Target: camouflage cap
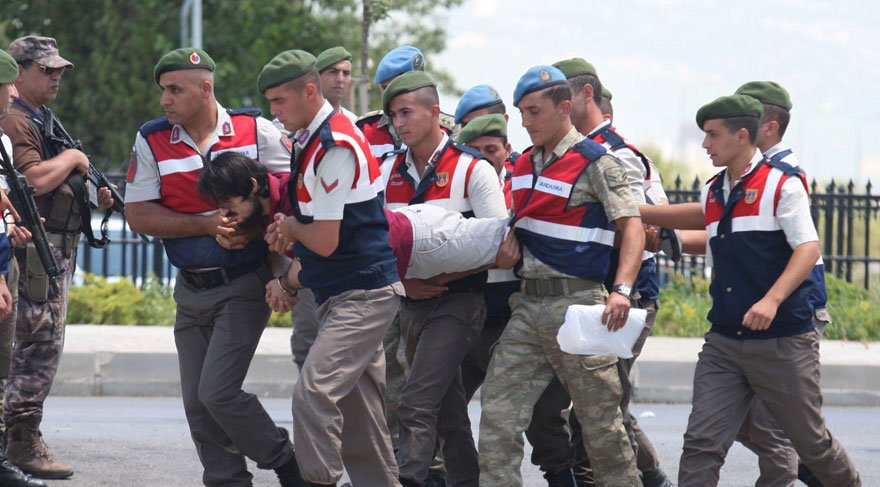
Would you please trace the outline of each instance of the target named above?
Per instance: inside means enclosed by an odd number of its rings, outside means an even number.
[[[267,64],[263,68],[258,78],[258,89],[260,93],[265,93],[266,90],[280,85],[300,77],[316,67],[316,59],[314,55],[302,50],[288,50],[277,55]]]
[[[475,139],[484,136],[492,136],[496,137],[507,138],[507,121],[502,114],[490,114],[477,117],[470,121],[461,131],[458,136],[457,141],[462,144],[466,144]]]
[[[711,102],[704,105],[699,109],[696,115],[696,123],[702,131],[705,121],[713,119],[723,119],[737,117],[754,117],[760,119],[763,113],[763,105],[757,99],[747,95],[732,95],[720,97]]]
[[[352,59],[352,54],[343,47],[341,46],[336,46],[323,51],[316,57],[316,66],[319,72],[324,70],[339,62]]]
[[[391,101],[399,95],[415,91],[419,89],[431,86],[436,88],[436,83],[430,75],[422,71],[410,71],[397,76],[388,86],[383,95],[383,110],[386,115],[390,112],[389,106]]]
[[[25,61],[32,61],[49,68],[65,68],[70,69],[74,68],[74,64],[60,56],[55,38],[40,36],[25,36],[15,40],[10,44],[9,53],[15,60],[18,64]]]
[[[12,83],[16,80],[19,74],[18,65],[11,55],[0,48],[0,85]]]
[[[752,81],[744,84],[737,89],[735,94],[742,95],[747,95],[757,99],[764,104],[778,106],[787,110],[791,110],[792,104],[789,93],[782,86],[775,82],[771,81]]]
[[[589,62],[582,58],[572,58],[559,61],[552,65],[562,71],[567,79],[581,75],[590,75],[598,77],[596,68]]]
[[[158,85],[161,74],[174,71],[193,69],[203,69],[214,72],[215,67],[215,63],[208,53],[201,49],[190,47],[185,47],[174,50],[167,53],[160,58],[154,69],[154,79]]]

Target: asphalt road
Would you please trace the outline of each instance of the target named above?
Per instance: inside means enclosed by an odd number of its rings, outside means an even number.
[[[69,480],[49,482],[51,486],[70,487],[122,486],[127,487],[169,487],[201,485],[201,468],[188,432],[180,399],[146,398],[49,398],[43,425],[44,438],[59,459],[73,466],[77,473]],[[860,471],[864,486],[880,486],[880,408],[826,408],[825,413],[833,434],[842,442]],[[660,454],[662,466],[674,480],[689,408],[685,405],[637,405],[632,408]],[[721,486],[752,486],[757,476],[756,457],[739,445],[735,445],[722,472]],[[288,400],[265,400],[264,404],[277,423],[290,429],[291,419]],[[526,461],[523,466],[524,486],[545,485],[538,471]],[[261,471],[251,464],[255,486],[277,485],[273,472]],[[479,405],[475,402],[469,407],[475,432],[478,427]]]

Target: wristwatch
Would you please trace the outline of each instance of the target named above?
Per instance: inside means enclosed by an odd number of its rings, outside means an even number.
[[[621,284],[616,284],[612,287],[611,291],[619,294],[625,297],[629,298],[632,293],[632,287],[625,283],[619,283]]]

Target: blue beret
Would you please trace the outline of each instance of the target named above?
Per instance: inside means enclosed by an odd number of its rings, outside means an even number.
[[[392,50],[385,55],[378,65],[374,81],[377,85],[393,77],[409,71],[424,71],[425,67],[425,62],[423,54],[418,48],[411,46],[401,46]]]
[[[487,84],[482,84],[471,88],[464,93],[457,106],[454,115],[454,120],[456,124],[460,124],[466,115],[474,111],[499,104],[503,104],[503,101],[496,90]]]
[[[556,67],[544,65],[541,65],[530,68],[519,80],[514,91],[513,105],[517,107],[522,97],[533,92],[559,85],[567,84],[566,76]]]

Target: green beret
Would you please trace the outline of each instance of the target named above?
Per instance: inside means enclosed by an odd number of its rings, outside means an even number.
[[[389,106],[391,101],[399,95],[415,91],[422,88],[430,86],[436,88],[436,83],[432,77],[423,71],[410,71],[402,74],[393,79],[386,89],[383,95],[383,112],[388,115],[390,111]]]
[[[609,101],[611,101],[613,97],[612,93],[607,87],[603,86],[602,89],[602,98],[606,98]]]
[[[311,54],[302,50],[288,50],[277,55],[267,64],[263,68],[258,78],[258,89],[260,93],[265,93],[266,90],[295,79],[305,74],[315,67],[316,63],[316,58]]]
[[[204,50],[190,47],[176,49],[169,52],[162,56],[154,68],[154,79],[158,85],[161,74],[167,72],[190,69],[205,69],[213,72],[215,69],[215,64],[212,59]]]
[[[763,107],[760,101],[750,96],[744,95],[732,95],[728,96],[723,96],[703,106],[697,111],[696,120],[698,126],[702,131],[705,121],[712,119],[721,119],[737,117],[754,117],[760,119],[763,113]]]
[[[18,64],[10,54],[4,50],[0,49],[0,84],[4,84],[13,83],[17,78],[19,74]]]
[[[571,58],[554,63],[553,66],[562,71],[566,78],[570,79],[576,76],[583,75],[590,75],[598,77],[597,71],[593,65],[582,58]]]
[[[507,121],[502,114],[490,114],[477,117],[470,121],[460,132],[456,141],[462,144],[466,144],[475,139],[482,136],[491,136],[507,138]]]
[[[328,49],[322,52],[317,56],[316,67],[320,72],[339,62],[346,60],[351,60],[352,56],[343,46],[336,46]]]
[[[757,99],[764,104],[778,106],[791,111],[792,105],[789,94],[784,88],[777,83],[772,81],[753,81],[744,84],[737,89],[735,94],[742,95],[747,95]]]

